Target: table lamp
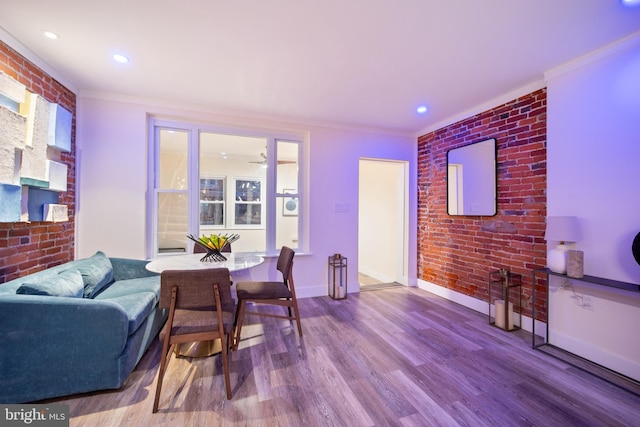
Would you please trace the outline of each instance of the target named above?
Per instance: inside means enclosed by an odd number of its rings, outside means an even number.
[[[568,248],[564,242],[578,242],[581,237],[577,217],[573,216],[553,216],[547,218],[546,230],[545,235],[545,240],[558,242],[557,246],[549,250],[547,254],[547,267],[552,271],[556,273],[563,274],[567,273],[567,252]]]

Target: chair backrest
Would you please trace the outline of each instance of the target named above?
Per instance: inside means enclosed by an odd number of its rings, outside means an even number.
[[[205,253],[207,252],[204,247],[203,247],[196,243],[194,243],[194,246],[193,253]],[[221,252],[230,253],[232,252],[231,245],[230,243],[227,243],[222,247]]]
[[[277,263],[277,268],[283,275],[284,284],[288,284],[291,274],[292,274],[293,260],[295,253],[292,249],[284,245],[281,249],[279,257]]]
[[[215,307],[214,283],[218,283],[221,302],[222,305],[228,305],[233,303],[230,287],[230,278],[228,268],[209,268],[211,269],[193,270],[166,270],[161,273],[161,288],[159,304],[159,308],[169,308],[171,304],[172,289],[177,286],[178,288],[176,303],[176,308],[186,308]]]

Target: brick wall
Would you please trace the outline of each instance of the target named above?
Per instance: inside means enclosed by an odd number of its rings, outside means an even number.
[[[505,268],[523,275],[523,313],[531,317],[531,269],[546,266],[546,244],[544,239],[546,208],[546,89],[542,89],[503,105],[422,136],[418,140],[418,181],[419,185],[418,206],[418,278],[482,300],[488,301],[487,283],[489,271]],[[446,155],[448,150],[488,138],[497,138],[498,180],[498,214],[492,217],[452,216],[447,215],[446,184]],[[537,313],[546,316],[546,299],[542,285],[538,285],[536,292]]]
[[[28,223],[0,223],[0,283],[69,261],[74,258],[75,210],[75,129],[76,95],[0,40],[0,69],[24,85],[31,92],[43,96],[47,101],[56,103],[73,113],[72,148],[71,153],[62,153],[61,162],[68,166],[67,191],[59,195],[59,203],[67,205],[69,210],[69,221],[61,223],[34,222]]]

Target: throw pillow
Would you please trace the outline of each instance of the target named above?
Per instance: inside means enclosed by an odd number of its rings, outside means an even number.
[[[113,281],[113,270],[111,262],[103,252],[99,251],[91,257],[84,260],[76,266],[81,273],[84,283],[84,298],[92,298],[106,286]]]
[[[84,288],[84,283],[81,275],[78,270],[66,270],[55,276],[44,279],[39,282],[31,283],[23,283],[16,291],[17,294],[32,295],[55,296],[62,297],[74,297],[79,298],[83,296]]]

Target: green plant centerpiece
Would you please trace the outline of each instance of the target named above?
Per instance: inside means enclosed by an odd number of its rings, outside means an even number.
[[[227,259],[221,252],[226,246],[239,239],[239,234],[211,234],[207,236],[203,234],[200,238],[196,237],[192,235],[188,235],[187,237],[201,247],[206,250],[206,255],[201,258],[201,261],[215,261],[219,262],[224,261]]]

